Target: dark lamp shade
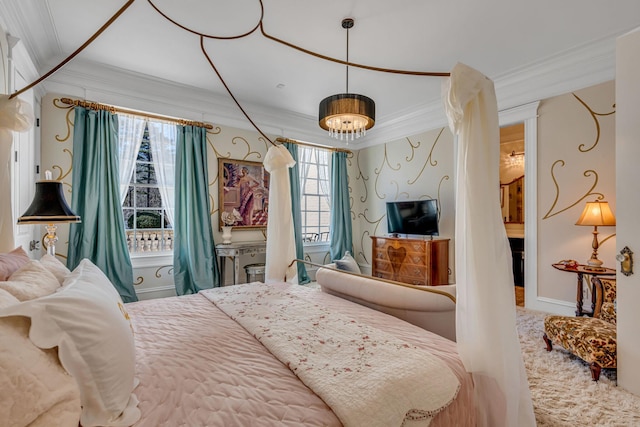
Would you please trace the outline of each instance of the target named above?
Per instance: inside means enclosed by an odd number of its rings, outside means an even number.
[[[36,183],[36,189],[33,201],[29,207],[18,220],[18,224],[41,224],[68,223],[81,222],[80,217],[73,212],[66,202],[63,193],[63,189],[62,182],[53,180],[44,180]]]
[[[375,102],[370,98],[363,95],[347,93],[343,93],[330,96],[322,100],[319,105],[319,126],[323,129],[328,131],[345,133],[366,131],[374,126],[375,122]]]

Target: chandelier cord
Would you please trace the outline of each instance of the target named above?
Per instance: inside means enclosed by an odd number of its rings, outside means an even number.
[[[347,85],[346,89],[347,89],[345,93],[349,93],[349,28],[351,27],[346,27],[347,31],[347,65],[344,67],[346,67],[347,81]]]
[[[346,27],[346,63],[347,61],[346,70],[346,92],[344,93],[349,93],[349,64],[348,66],[349,60],[349,31],[350,27]]]

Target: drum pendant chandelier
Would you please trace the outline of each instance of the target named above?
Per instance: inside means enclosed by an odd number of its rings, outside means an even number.
[[[365,135],[367,130],[373,127],[375,123],[375,102],[369,97],[362,95],[349,93],[349,66],[346,64],[346,93],[332,95],[322,100],[319,106],[319,126],[328,131],[330,136],[339,139],[353,140]],[[347,18],[342,21],[342,27],[347,30],[346,45],[346,62],[349,63],[349,29],[353,27],[355,21],[351,18]]]

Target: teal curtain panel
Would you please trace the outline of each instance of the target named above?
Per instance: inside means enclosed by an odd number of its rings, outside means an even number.
[[[127,246],[120,194],[118,151],[118,116],[104,110],[90,110],[83,107],[75,107],[73,143],[72,210],[81,217],[81,223],[70,225],[67,267],[72,270],[86,257],[100,268],[110,280],[125,302],[138,301],[133,285],[133,272]]]
[[[215,245],[213,237],[210,213],[210,200],[208,188],[208,175],[206,129],[193,126],[177,126],[177,145],[175,171],[175,211],[174,234],[174,278],[177,295],[194,294],[201,290],[220,286],[220,275],[215,256]]]

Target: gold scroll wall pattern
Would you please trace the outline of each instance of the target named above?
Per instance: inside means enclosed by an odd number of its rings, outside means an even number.
[[[453,151],[443,136],[447,135],[452,142],[452,136],[446,127],[415,136],[373,147],[358,150],[355,154],[353,162],[349,162],[349,186],[352,218],[354,222],[354,255],[358,261],[370,264],[370,237],[380,233],[380,227],[386,217],[384,210],[384,202],[389,201],[437,198],[440,202],[444,193],[452,194],[453,188],[445,188],[452,172],[452,161],[441,161],[444,153]],[[442,203],[439,203],[438,211],[441,215]]]
[[[605,195],[596,190],[599,179],[599,173],[594,169],[588,169],[581,172],[582,178],[579,172],[574,175],[571,180],[572,186],[575,187],[575,183],[581,181],[585,182],[588,189],[582,193],[578,192],[573,200],[565,204],[564,207],[559,206],[559,201],[562,191],[562,186],[557,177],[558,169],[566,166],[566,159],[556,159],[552,164],[549,172],[553,185],[553,189],[555,194],[554,199],[546,213],[543,215],[542,220],[546,220],[555,216],[563,213],[593,197],[597,200],[605,200]],[[597,112],[588,103],[575,93],[571,93],[577,104],[583,108],[593,123],[592,142],[588,144],[580,142],[577,146],[573,155],[576,158],[592,151],[599,145],[601,137],[601,119],[611,116],[614,120],[615,110],[615,104],[612,105],[611,110],[603,113]],[[615,232],[600,241],[600,244],[615,236]]]

